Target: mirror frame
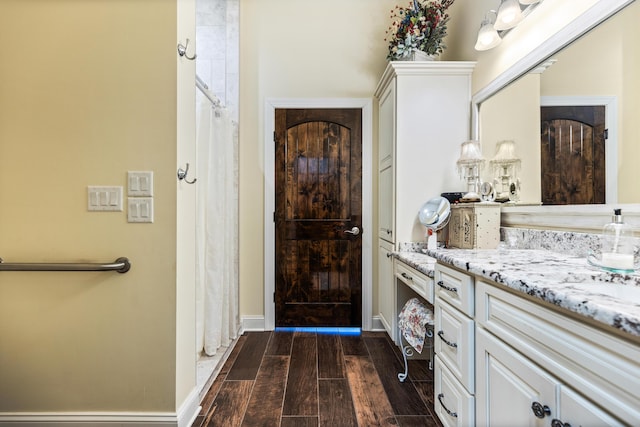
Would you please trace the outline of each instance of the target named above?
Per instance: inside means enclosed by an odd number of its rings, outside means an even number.
[[[471,127],[473,138],[478,140],[480,133],[480,110],[481,104],[502,89],[536,67],[545,60],[587,32],[635,1],[636,0],[600,0],[590,8],[506,70],[472,96]],[[603,224],[610,222],[614,205],[603,205],[566,205],[560,206],[506,205],[501,208],[502,215],[501,226],[508,227],[534,228],[586,232],[601,232]],[[614,206],[622,208],[625,221],[631,224],[636,234],[640,234],[640,204],[617,204]]]

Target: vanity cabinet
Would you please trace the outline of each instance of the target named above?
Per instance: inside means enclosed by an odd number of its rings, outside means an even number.
[[[477,425],[500,425],[501,420],[522,420],[522,425],[583,426],[603,426],[640,425],[640,349],[637,345],[529,300],[484,280],[478,280],[476,290],[476,373],[477,389],[487,391],[476,395]],[[500,404],[505,397],[510,398],[509,405]],[[537,417],[533,408],[535,403],[540,411]]]
[[[437,263],[435,267],[434,332],[434,349],[435,353],[434,376],[435,412],[445,426],[467,426],[474,425],[475,391],[475,330],[474,277]]]
[[[403,347],[398,328],[398,316],[407,302],[412,298],[416,297],[421,300],[429,306],[432,306],[434,301],[434,283],[433,279],[400,260],[394,259],[393,275],[394,279],[395,299],[395,313],[391,327],[393,334],[390,336],[399,347]]]
[[[435,351],[434,394],[435,412],[445,426],[497,426],[514,425],[568,427],[640,425],[640,348],[637,343],[580,319],[496,283],[438,263],[435,270],[435,333],[443,337],[436,336]],[[470,330],[474,338],[470,340],[467,336]],[[465,290],[473,292],[473,298]]]
[[[460,144],[469,138],[471,87],[471,74],[476,62],[448,61],[413,62],[409,61],[390,61],[387,66],[374,93],[378,103],[378,244],[380,254],[388,250],[385,243],[390,243],[395,251],[401,243],[426,242],[426,230],[418,220],[418,211],[426,201],[446,191],[460,191],[466,187],[455,171],[455,162],[459,156]],[[378,278],[379,319],[391,336],[397,335],[392,326],[395,322],[395,310],[390,310],[394,303],[386,299],[394,289],[393,274],[379,257]]]

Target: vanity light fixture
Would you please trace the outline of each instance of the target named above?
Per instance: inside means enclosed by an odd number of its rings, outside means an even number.
[[[471,141],[466,141],[461,144],[461,155],[457,162],[457,167],[459,175],[467,181],[467,192],[461,199],[462,202],[473,202],[480,201],[479,188],[479,183],[480,171],[484,165],[485,160],[482,156],[482,152],[479,141],[475,140],[469,140]]]
[[[504,140],[498,142],[496,146],[496,154],[490,162],[490,165],[493,171],[495,187],[497,191],[496,200],[501,202],[510,201],[518,201],[520,191],[520,182],[517,173],[520,168],[521,160],[515,154],[515,142],[512,140]]]
[[[498,11],[496,20],[494,27],[496,30],[501,31],[511,29],[520,23],[524,17],[518,0],[502,0]]]
[[[500,44],[502,39],[508,31],[518,25],[542,0],[502,0],[497,12],[491,9],[485,16],[480,28],[474,50],[481,51],[490,49]],[[489,13],[496,15],[494,20],[488,17]]]
[[[475,50],[480,51],[488,50],[493,48],[500,44],[502,40],[498,32],[494,27],[495,17],[491,18],[490,14],[497,16],[496,10],[490,10],[485,16],[478,33],[477,40],[475,46]]]

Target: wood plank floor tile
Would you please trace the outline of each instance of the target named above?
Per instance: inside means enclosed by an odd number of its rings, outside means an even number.
[[[242,426],[278,426],[280,422],[284,394],[289,364],[289,356],[265,356],[260,367],[246,411]]]
[[[318,378],[331,379],[345,378],[343,356],[340,340],[338,335],[330,334],[317,334],[318,358]]]
[[[322,379],[318,381],[319,395],[319,422],[321,427],[333,427],[337,426],[348,427],[357,427],[357,421],[351,394],[350,390],[349,383],[346,379]]]
[[[247,406],[254,381],[225,381],[218,394],[214,402],[209,420],[207,422],[207,427],[215,427],[219,426],[230,427],[240,426]]]
[[[226,380],[232,381],[243,380],[255,380],[258,370],[266,349],[271,333],[262,333],[250,332],[245,334],[246,339],[232,367],[227,376]]]
[[[317,367],[317,347],[315,334],[308,334],[300,335],[296,334],[294,337],[291,355],[289,373],[287,382],[284,402],[283,407],[283,415],[318,415]]]
[[[364,342],[361,335],[346,335],[340,337],[343,353],[346,357],[348,355],[359,356],[368,356],[368,351]]]
[[[410,361],[410,376],[404,384],[398,381],[397,373],[403,370],[402,355],[385,332],[364,332],[359,336],[329,336],[314,332],[266,332],[247,333],[240,338],[201,403],[202,409],[192,427],[217,426],[233,427],[240,426],[292,427],[317,426],[415,426],[442,427],[433,410],[433,373],[427,370],[427,361]],[[344,378],[331,378],[341,373]]]
[[[201,401],[201,410],[199,416],[201,422],[198,424],[194,423],[192,427],[199,427],[206,418],[206,414],[208,414],[212,406],[214,400],[236,359],[246,339],[246,336],[240,336],[231,352],[213,382],[209,389]]]
[[[368,357],[356,356],[345,356],[345,361],[347,377],[349,382],[355,411],[359,426],[394,426],[396,423],[392,408],[376,370],[372,362]]]
[[[278,331],[271,333],[271,337],[266,351],[266,355],[270,355],[289,356],[291,352],[292,341],[294,336],[293,332]]]
[[[402,384],[398,379],[397,374],[404,371],[404,367],[401,363],[395,356],[392,351],[390,342],[385,338],[375,338],[373,337],[364,339],[372,359],[395,414],[398,415],[430,415],[428,410],[411,381],[406,381]]]
[[[439,426],[434,419],[430,416],[397,416],[398,426],[401,427],[437,427]]]
[[[318,417],[302,416],[283,416],[281,422],[280,427],[318,427]]]

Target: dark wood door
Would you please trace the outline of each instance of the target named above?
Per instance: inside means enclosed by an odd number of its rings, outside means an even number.
[[[562,106],[560,107],[541,107],[541,177],[542,205],[585,204],[605,204],[605,141],[606,137],[605,124],[605,106]]]
[[[361,124],[362,116],[360,109],[276,109],[275,116],[276,163],[275,168],[275,239],[275,302],[276,326],[361,326],[362,308],[361,260],[362,212],[361,200],[362,148]],[[355,227],[359,228],[359,234],[347,233]]]

